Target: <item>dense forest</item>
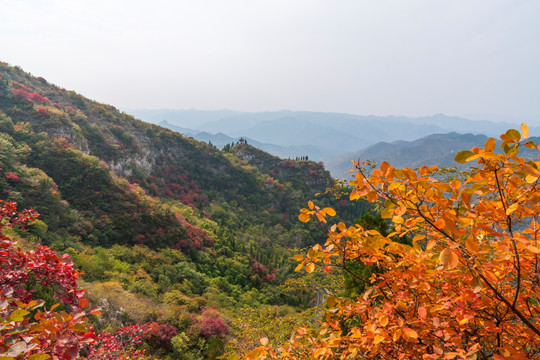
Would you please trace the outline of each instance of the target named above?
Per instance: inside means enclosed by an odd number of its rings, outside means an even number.
[[[327,190],[335,185],[322,164],[306,160],[280,159],[255,148],[243,141],[231,144],[222,149],[183,136],[170,130],[142,122],[110,106],[95,102],[26,73],[19,68],[2,63],[0,67],[0,197],[4,204],[16,203],[19,211],[32,208],[36,214],[23,231],[10,228],[4,232],[25,252],[38,246],[45,246],[73,261],[74,269],[81,273],[78,283],[92,306],[100,307],[101,316],[90,316],[91,327],[97,332],[111,334],[133,326],[147,326],[150,330],[139,347],[155,358],[214,358],[228,351],[241,353],[256,345],[262,335],[282,340],[288,338],[293,325],[315,320],[313,312],[321,290],[312,276],[295,273],[296,262],[293,258],[300,249],[324,242],[324,234],[317,225],[298,222],[299,211],[312,199],[320,206],[339,209],[337,218],[353,222],[369,209],[367,202],[349,203]],[[50,293],[37,298],[46,300],[46,306],[54,305],[55,295]],[[260,323],[261,318],[269,319],[268,323]]]

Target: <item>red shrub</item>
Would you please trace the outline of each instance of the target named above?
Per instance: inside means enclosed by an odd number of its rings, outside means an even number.
[[[97,336],[95,342],[86,348],[86,360],[99,360],[134,359],[139,359],[144,356],[145,352],[144,350],[135,350],[135,347],[141,343],[144,337],[149,332],[149,324],[140,325],[136,324],[121,328],[112,334],[108,333],[102,333]]]
[[[208,309],[202,314],[203,320],[199,324],[201,331],[201,336],[208,338],[215,336],[223,338],[230,332],[229,327],[221,318],[218,312],[212,309]]]
[[[16,173],[12,172],[8,172],[6,175],[6,180],[7,178],[8,182],[12,183],[12,184],[20,182],[20,179]]]
[[[171,339],[177,335],[177,329],[173,325],[167,324],[159,324],[155,322],[149,325],[149,330],[147,334],[148,338],[148,344],[154,347],[170,349],[171,345]]]
[[[42,116],[48,116],[50,115],[48,111],[46,111],[48,110],[42,107],[38,107],[40,108],[37,108],[37,112]]]
[[[47,246],[38,245],[34,251],[24,251],[17,247],[9,238],[2,234],[3,228],[18,225],[24,226],[27,222],[36,218],[38,214],[30,210],[18,213],[14,202],[6,202],[0,208],[0,290],[0,323],[0,353],[7,353],[9,357],[15,358],[19,357],[28,358],[34,354],[47,354],[54,359],[71,359],[77,357],[82,344],[94,341],[94,333],[86,326],[87,314],[83,309],[88,306],[88,301],[82,297],[85,291],[77,288],[77,279],[79,274],[73,267],[73,263],[67,262],[68,254],[60,257]],[[44,302],[33,298],[36,290],[40,285],[54,290],[54,295],[65,308],[63,313],[53,311],[57,307],[43,308]]]

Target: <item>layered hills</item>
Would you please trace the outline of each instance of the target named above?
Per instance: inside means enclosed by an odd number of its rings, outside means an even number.
[[[41,215],[24,234],[17,235],[24,247],[38,242],[50,245],[56,250],[69,253],[81,271],[91,300],[104,308],[104,315],[96,326],[112,330],[121,325],[134,322],[155,321],[170,330],[169,346],[172,336],[180,336],[186,354],[194,358],[211,358],[223,351],[223,342],[245,322],[243,307],[256,308],[267,306],[288,307],[284,314],[296,313],[312,299],[310,293],[284,290],[277,287],[293,275],[294,265],[288,248],[311,245],[323,239],[320,229],[297,222],[298,210],[334,182],[322,164],[310,161],[281,159],[253,147],[245,141],[234,142],[222,150],[165,128],[140,121],[110,105],[101,104],[50,83],[46,79],[30,75],[19,68],[0,62],[0,200],[17,202],[20,208],[33,207]],[[352,221],[367,209],[359,202],[341,210],[341,215]],[[339,202],[331,196],[317,197],[317,204],[339,208]],[[171,347],[155,349],[157,355],[170,356]]]
[[[179,131],[204,141],[210,141],[219,146],[225,145],[224,141],[229,141],[240,138],[248,139],[249,143],[276,155],[293,158],[306,156],[316,161],[325,161],[353,153],[382,142],[389,143],[396,141],[414,141],[429,135],[451,133],[483,135],[495,137],[513,127],[513,124],[484,121],[474,121],[454,116],[447,116],[442,114],[420,117],[390,116],[369,116],[335,113],[291,111],[280,111],[256,113],[246,113],[227,111],[165,110],[133,110],[136,115],[147,121],[161,123],[166,127],[183,127]],[[540,127],[530,127],[531,135],[540,135]]]

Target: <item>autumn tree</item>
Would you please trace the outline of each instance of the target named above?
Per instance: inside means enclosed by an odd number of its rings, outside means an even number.
[[[540,359],[540,292],[539,253],[540,173],[539,146],[528,139],[528,127],[523,123],[521,132],[511,129],[501,136],[500,151],[495,150],[497,143],[493,138],[488,139],[483,147],[457,153],[455,160],[460,163],[470,163],[475,166],[459,176],[442,178],[437,166],[414,169],[397,169],[384,162],[376,169],[356,161],[350,201],[364,198],[380,207],[382,217],[390,221],[395,231],[386,235],[359,225],[348,226],[340,222],[329,227],[326,244],[314,246],[305,256],[296,257],[309,273],[322,267],[327,272],[339,269],[365,283],[365,293],[352,297],[333,295],[326,299],[327,308],[319,329],[297,328],[289,342],[278,348],[271,346],[266,338],[261,339],[261,346],[246,355],[246,359],[271,358],[304,359],[495,359]],[[310,202],[309,207],[301,211],[300,220],[306,222],[313,218],[323,223],[335,213],[331,208],[320,209]],[[374,269],[368,280],[355,273],[352,263]],[[412,246],[397,240],[406,236],[412,239]]]

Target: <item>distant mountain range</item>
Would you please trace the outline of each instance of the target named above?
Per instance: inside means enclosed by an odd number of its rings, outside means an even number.
[[[311,159],[317,161],[321,160],[331,165],[332,170],[342,156],[354,153],[378,143],[392,143],[396,141],[413,141],[434,134],[456,133],[482,135],[496,137],[508,129],[517,125],[509,123],[499,123],[487,121],[475,121],[457,117],[452,117],[441,114],[416,118],[400,116],[365,116],[335,113],[285,111],[250,113],[235,112],[227,110],[213,111],[184,110],[130,110],[131,113],[145,121],[159,124],[202,141],[210,142],[216,146],[221,147],[242,137],[254,146],[281,157],[293,158],[307,155]],[[531,135],[540,135],[540,127],[531,127]],[[334,177],[340,173],[337,168],[333,172]],[[385,149],[389,146],[379,145]]]
[[[360,159],[363,161],[368,159],[379,162],[386,161],[396,167],[409,167],[414,168],[423,165],[435,165],[452,167],[458,165],[453,159],[457,152],[477,146],[482,146],[488,138],[484,135],[462,134],[454,132],[446,134],[434,134],[412,141],[396,141],[391,143],[381,142],[368,147],[362,150],[337,157],[329,160],[324,163],[333,176],[339,178],[348,178],[348,171],[353,168],[351,161]]]

